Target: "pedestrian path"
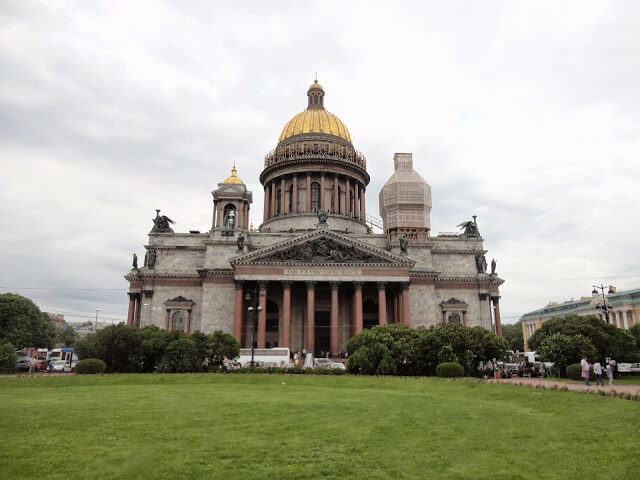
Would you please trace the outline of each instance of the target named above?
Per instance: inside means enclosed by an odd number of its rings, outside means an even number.
[[[590,387],[580,383],[568,381],[556,381],[552,379],[513,377],[515,378],[497,379],[488,379],[488,383],[500,383],[507,384],[524,385],[532,387],[543,387],[549,389],[560,389],[565,388],[571,391],[593,393],[600,391],[637,394],[640,394],[640,385],[620,384],[615,384],[611,386],[607,385],[605,379],[605,386],[596,386],[593,382]]]

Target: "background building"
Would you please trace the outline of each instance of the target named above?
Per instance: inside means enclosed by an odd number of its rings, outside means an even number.
[[[503,282],[495,272],[495,262],[489,274],[483,244],[475,218],[462,224],[463,234],[430,235],[431,190],[428,184],[414,169],[410,152],[394,155],[394,172],[379,194],[383,234],[374,234],[367,222],[365,198],[369,181],[365,156],[355,149],[348,129],[338,117],[324,109],[324,89],[315,81],[307,92],[307,107],[284,126],[275,149],[267,154],[260,180],[264,188],[264,216],[257,232],[250,228],[250,207],[254,198],[233,167],[231,175],[213,191],[212,226],[210,232],[173,233],[171,219],[157,212],[146,249],[144,264],[138,268],[137,261],[125,278],[130,282],[128,323],[137,327],[153,324],[166,329],[209,332],[217,330],[233,333],[244,347],[255,341],[258,347],[282,346],[339,354],[350,337],[370,326],[395,322],[419,328],[451,321],[500,331],[499,287]]]
[[[569,315],[594,315],[606,321],[605,315],[600,307],[606,303],[609,313],[609,322],[621,328],[627,329],[636,324],[640,323],[640,289],[619,292],[613,287],[610,293],[606,295],[604,301],[601,293],[594,289],[591,297],[582,297],[578,300],[570,300],[562,303],[552,302],[540,309],[524,314],[521,318],[525,348],[528,340],[545,321],[553,317]]]

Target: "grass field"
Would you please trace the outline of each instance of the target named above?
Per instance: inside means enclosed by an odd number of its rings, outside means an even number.
[[[640,466],[640,402],[591,395],[500,385],[406,378],[332,377],[204,374],[200,375],[123,375],[44,378],[0,378],[0,479],[237,479],[384,478],[509,479],[636,479]]]

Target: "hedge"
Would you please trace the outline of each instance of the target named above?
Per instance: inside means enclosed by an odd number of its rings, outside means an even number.
[[[456,362],[443,362],[438,365],[436,369],[436,375],[441,378],[464,377],[464,367],[460,364]]]
[[[79,361],[75,367],[75,374],[93,374],[104,373],[106,369],[106,363],[100,359],[92,358]]]
[[[582,377],[582,368],[580,363],[576,363],[567,366],[566,368],[567,378],[574,380],[584,380]],[[595,380],[595,376],[592,365],[590,368],[590,380]]]

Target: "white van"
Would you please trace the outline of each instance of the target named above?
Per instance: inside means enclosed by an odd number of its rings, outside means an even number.
[[[268,368],[269,367],[275,367],[288,368],[290,363],[290,352],[289,348],[275,347],[277,348],[265,349],[255,348],[253,353],[256,366]],[[252,355],[252,348],[242,348],[238,359],[235,359],[234,362],[239,362],[242,367],[250,366]]]

